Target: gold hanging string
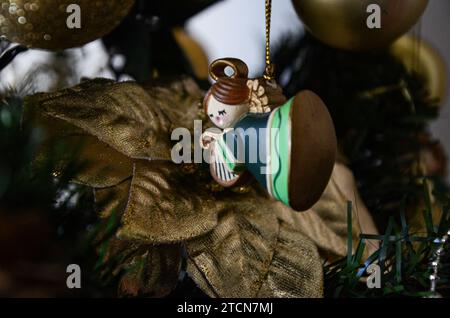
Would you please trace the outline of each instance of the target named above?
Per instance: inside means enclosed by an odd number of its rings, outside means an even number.
[[[270,45],[270,40],[271,22],[272,0],[265,0],[265,12],[266,28],[265,33],[266,31],[265,37],[266,35],[266,62],[265,60],[266,65],[265,69],[264,78],[267,80],[272,80],[274,77],[274,68],[271,62]]]

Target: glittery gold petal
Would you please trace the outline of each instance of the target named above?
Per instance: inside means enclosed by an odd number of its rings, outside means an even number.
[[[198,119],[198,114],[197,110],[202,109],[201,102],[204,96],[204,92],[201,90],[193,79],[188,77],[180,77],[182,78],[172,80],[166,83],[162,82],[149,84],[145,86],[147,92],[173,124],[173,127],[184,127],[191,130],[193,130],[194,120]]]
[[[318,253],[317,248],[313,241],[302,234],[298,229],[294,229],[285,223],[281,223],[274,255],[265,279],[257,294],[257,298],[318,298],[323,297],[323,276],[322,269],[323,263]]]
[[[186,243],[189,257],[188,266],[188,272],[200,286],[210,286],[209,290],[214,293],[209,296],[228,297],[251,297],[256,295],[272,258],[279,226],[275,216],[266,204],[267,200],[257,198],[253,192],[248,194],[225,199],[226,209],[220,214],[217,228],[205,235]],[[203,288],[207,292],[209,288]]]
[[[137,244],[112,237],[108,241],[104,241],[98,250],[102,263],[101,267],[98,267],[99,274],[99,278],[105,281],[118,281],[118,295],[124,297],[163,297],[168,295],[175,287],[178,281],[179,274],[181,267],[181,246],[177,245],[165,245],[157,246]]]
[[[132,176],[132,160],[92,135],[85,134],[82,130],[63,121],[38,112],[34,109],[34,115],[31,107],[27,107],[25,114],[25,120],[32,120],[34,125],[41,128],[45,133],[46,137],[45,141],[41,146],[36,156],[35,162],[38,163],[46,160],[50,150],[54,148],[56,144],[62,143],[67,148],[64,154],[59,155],[61,162],[56,163],[58,170],[64,170],[68,163],[77,164],[79,168],[73,178],[74,181],[96,188],[111,187]]]
[[[130,178],[115,186],[107,188],[100,188],[94,189],[94,193],[96,206],[96,210],[98,214],[101,218],[108,218],[114,212],[118,214],[118,215],[122,215],[124,210],[125,210],[131,185],[131,178]]]
[[[213,231],[199,238],[187,242],[188,258],[188,264],[187,271],[205,293],[213,297],[319,297],[323,294],[321,289],[322,279],[322,267],[320,258],[312,241],[278,220],[275,213],[277,208],[274,201],[252,191],[247,195],[241,195],[227,201],[226,211],[220,214],[218,225]]]
[[[95,137],[127,156],[136,159],[151,159],[170,160],[171,143],[170,138],[170,121],[161,111],[154,100],[149,96],[141,86],[133,82],[118,83],[103,79],[87,81],[75,87],[50,94],[37,94],[30,97],[26,100],[26,105],[33,105],[47,116],[60,119],[74,126]]]
[[[170,293],[175,287],[177,283],[181,266],[181,245],[162,245],[156,246],[143,244],[139,242],[120,240],[112,232],[108,234],[107,230],[111,231],[111,227],[116,225],[125,209],[131,184],[131,178],[113,187],[101,189],[95,189],[95,199],[98,213],[104,221],[106,228],[99,232],[97,240],[99,245],[98,251],[101,261],[100,278],[109,279],[115,277],[119,279],[118,294],[125,297],[134,296],[163,297]]]
[[[181,267],[181,245],[162,245],[149,247],[143,254],[138,254],[132,258],[124,267],[125,273],[121,278],[119,284],[119,296],[126,297],[134,297],[138,296],[153,297],[163,297],[168,295],[175,287],[178,281],[179,274]]]
[[[83,164],[82,168],[74,178],[76,182],[96,188],[101,188],[113,186],[121,182],[126,179],[131,177],[133,168],[133,163],[131,159],[104,143],[100,142],[97,138],[90,136],[71,136],[65,138],[65,142],[75,145],[81,145],[77,156],[77,161]]]
[[[196,179],[182,173],[180,166],[169,162],[158,162],[136,161],[128,203],[122,220],[123,224],[118,233],[119,238],[157,244],[162,243],[179,242],[206,233],[217,225],[217,215],[223,207],[223,203],[214,201],[204,185]]]
[[[278,205],[277,212],[277,216],[292,227],[295,228],[309,238],[316,244],[323,259],[329,262],[332,262],[347,255],[347,201],[353,202],[352,216],[353,230],[353,248],[357,246],[359,239],[359,234],[363,233],[368,234],[379,234],[370,215],[370,214],[359,196],[353,176],[350,170],[342,164],[335,164],[331,179],[319,201],[309,210],[302,213],[292,213],[291,209],[280,203],[275,203]],[[364,256],[368,257],[377,247],[375,242],[368,242]]]

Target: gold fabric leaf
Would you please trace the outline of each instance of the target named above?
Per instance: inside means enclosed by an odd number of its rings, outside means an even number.
[[[119,277],[118,294],[125,297],[137,296],[156,297],[163,297],[169,294],[175,287],[177,283],[181,266],[181,245],[161,245],[157,246],[141,244],[140,242],[127,241],[118,239],[114,235],[108,238],[108,233],[120,220],[127,203],[127,198],[131,184],[131,178],[113,187],[95,190],[95,196],[98,214],[106,224],[106,228],[99,233],[98,241],[99,245],[98,252],[104,266],[100,274],[104,278]]]
[[[170,149],[170,129],[177,127],[193,128],[193,122],[197,115],[197,109],[203,93],[192,79],[185,77],[165,83],[159,82],[142,88],[135,83],[117,83],[103,78],[85,82],[73,88],[50,94],[38,94],[27,98],[24,119],[44,129],[47,135],[47,140],[37,157],[44,159],[50,147],[45,147],[45,144],[51,146],[60,140],[76,149],[77,162],[83,165],[74,178],[76,182],[97,188],[105,188],[114,186],[132,175],[133,169],[133,156],[148,158],[144,153],[152,153],[152,159],[169,159]],[[73,161],[73,154],[65,162],[61,162],[59,166],[62,171],[69,160]],[[148,138],[140,139],[146,129],[151,132]],[[135,147],[145,143],[147,148],[141,151]]]
[[[96,188],[104,188],[114,186],[132,175],[132,160],[100,140],[94,136],[88,134],[81,129],[62,120],[47,115],[39,111],[38,106],[29,104],[24,110],[24,121],[32,121],[34,126],[41,128],[45,133],[46,139],[41,145],[35,159],[35,163],[39,165],[41,162],[45,162],[49,158],[49,153],[55,149],[55,145],[60,144],[65,147],[65,151],[57,156],[61,161],[57,163],[56,169],[61,171],[65,169],[69,163],[77,164],[76,175],[73,176],[74,181]]]
[[[100,278],[105,282],[109,282],[118,280],[118,295],[124,297],[163,297],[168,295],[175,287],[178,281],[179,274],[181,267],[181,245],[163,245],[157,246],[137,244],[112,237],[108,241],[103,241],[98,250],[102,262],[102,266],[98,268]]]
[[[321,256],[324,260],[331,262],[335,261],[347,255],[347,202],[351,200],[353,208],[352,211],[353,249],[355,249],[359,241],[359,234],[363,233],[368,234],[378,234],[376,227],[368,211],[358,193],[353,175],[347,167],[341,164],[336,163],[330,180],[323,194],[318,202],[308,211],[301,213],[293,213],[291,209],[280,203],[275,203],[278,205],[276,210],[278,217],[295,229],[302,233],[314,242],[318,248]],[[377,242],[368,241],[363,257],[367,257],[377,249]]]
[[[310,240],[299,233],[287,228],[284,224],[280,225],[275,213],[276,207],[273,200],[269,199],[263,194],[252,191],[248,194],[226,199],[226,210],[220,214],[218,225],[210,233],[186,243],[188,254],[188,273],[207,294],[214,297],[320,297],[322,293],[322,265],[316,249]]]
[[[126,297],[134,297],[138,296],[153,297],[164,297],[171,293],[178,281],[179,274],[181,267],[181,245],[162,245],[160,246],[151,246],[142,254],[138,254],[132,258],[124,267],[125,272],[120,279],[118,292],[119,296]]]
[[[116,83],[110,80],[100,79],[85,82],[73,88],[49,94],[39,94],[29,97],[26,102],[27,118],[35,120],[49,131],[49,143],[55,142],[53,138],[59,138],[72,145],[82,143],[77,160],[86,165],[74,180],[97,189],[112,187],[133,176],[129,193],[122,196],[128,200],[122,228],[119,233],[122,238],[156,244],[181,241],[204,233],[212,229],[216,224],[221,204],[214,204],[202,181],[197,182],[189,176],[178,173],[180,167],[170,162],[171,143],[170,139],[171,119],[177,125],[193,128],[193,121],[197,114],[198,104],[203,94],[193,80],[186,78],[166,83],[154,83],[146,90],[136,83]]]
[[[132,160],[100,140],[93,136],[86,134],[74,127],[64,123],[59,119],[50,120],[46,121],[36,121],[36,125],[44,129],[46,133],[47,137],[45,141],[41,146],[36,156],[35,163],[38,164],[45,161],[56,144],[62,144],[65,148],[65,152],[59,156],[61,161],[57,163],[57,170],[64,170],[69,163],[76,164],[78,168],[73,178],[75,182],[97,188],[104,188],[113,186],[132,176],[133,164]]]
[[[137,161],[134,166],[134,171],[128,203],[122,220],[123,224],[118,233],[119,237],[123,239],[134,240],[156,244],[178,242],[206,233],[215,227],[217,223],[217,215],[223,207],[223,203],[214,201],[204,185],[196,179],[182,173],[179,165],[169,162],[157,162]]]
[[[117,83],[113,81],[102,79],[87,81],[75,87],[50,94],[45,93],[37,94],[27,98],[26,103],[27,107],[39,108],[39,111],[50,117],[60,119],[74,126],[79,128],[127,156],[134,159],[161,160],[170,160],[170,122],[163,112],[155,105],[155,101],[147,94],[143,88],[136,83],[132,82]]]
[[[198,110],[203,108],[202,107],[201,103],[205,93],[201,90],[193,79],[188,77],[181,77],[181,78],[164,83],[160,82],[153,84],[148,84],[144,87],[149,95],[155,103],[164,113],[168,117],[172,124],[172,128],[178,127],[182,127],[193,130],[194,120],[198,120]]]
[[[229,200],[225,211],[220,215],[217,227],[209,233],[199,238],[187,242],[187,248],[189,257],[188,266],[188,272],[206,293],[208,289],[204,286],[209,286],[212,292],[209,296],[222,297],[255,297],[265,275],[273,255],[279,229],[279,225],[275,216],[266,205],[261,204],[251,195],[243,195],[233,200]],[[206,281],[202,280],[203,276]]]
[[[94,194],[96,206],[96,211],[100,218],[105,219],[111,216],[113,212],[120,216],[122,216],[127,204],[129,192],[131,187],[131,178],[126,180],[115,186],[107,188],[100,188],[94,189]]]
[[[280,222],[280,230],[274,255],[266,277],[256,297],[301,298],[318,298],[323,297],[323,274],[322,269],[323,263],[318,255],[317,248],[313,241],[302,234],[298,230],[283,222]]]
[[[85,135],[79,136],[66,136],[65,142],[72,145],[79,145],[79,149],[76,154],[77,161],[83,166],[74,178],[76,182],[96,188],[102,188],[114,186],[131,177],[133,169],[133,162],[127,157],[106,144],[101,142],[96,137]]]

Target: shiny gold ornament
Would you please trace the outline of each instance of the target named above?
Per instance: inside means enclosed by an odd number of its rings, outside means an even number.
[[[418,20],[424,11],[428,3],[428,0],[292,0],[294,6],[296,11],[308,30],[318,39],[328,45],[338,48],[352,50],[366,50],[384,48],[393,42],[399,37],[408,31]],[[371,13],[367,11],[368,6],[375,3],[381,7],[381,28],[377,29],[370,29],[367,25],[367,20]]]
[[[52,50],[60,50],[84,45],[105,35],[114,29],[128,13],[134,3],[134,0],[123,0],[119,1],[101,0],[0,0],[0,35],[12,42],[16,42],[28,47]],[[72,24],[75,18],[72,14],[77,14],[79,9],[73,9],[72,4],[78,5],[80,9],[79,13],[80,29]]]
[[[405,35],[399,39],[392,45],[391,50],[392,54],[402,61],[406,68],[411,72],[416,72],[424,78],[430,97],[437,99],[442,102],[446,97],[446,84],[448,79],[446,72],[446,64],[440,53],[423,39],[418,39],[409,35]]]
[[[209,73],[209,64],[207,55],[203,47],[191,36],[184,29],[180,27],[175,27],[172,31],[174,37],[180,47],[183,51],[190,64],[195,75],[200,79],[207,80]]]

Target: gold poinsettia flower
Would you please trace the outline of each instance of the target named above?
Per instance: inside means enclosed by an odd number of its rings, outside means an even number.
[[[202,165],[189,166],[176,164],[171,161],[171,132],[174,127],[185,127],[191,130],[198,111],[198,103],[204,94],[191,79],[184,78],[163,84],[151,84],[147,89],[134,82],[119,83],[103,79],[87,81],[75,87],[54,93],[37,94],[26,99],[25,119],[34,121],[48,132],[48,143],[60,139],[71,144],[82,144],[78,160],[86,163],[82,172],[75,176],[75,181],[93,188],[100,218],[109,218],[114,212],[119,219],[117,232],[102,255],[104,262],[113,259],[117,262],[116,275],[120,275],[119,294],[126,296],[144,295],[157,297],[169,294],[177,283],[180,271],[185,270],[203,291],[212,297],[321,297],[323,293],[322,265],[324,260],[332,260],[346,254],[346,200],[358,200],[361,214],[368,215],[360,199],[355,197],[353,177],[344,166],[336,164],[331,180],[320,201],[310,211],[299,213],[270,198],[255,184],[242,193],[233,190],[212,191],[208,168]],[[356,241],[361,228],[355,220],[353,237]],[[368,227],[374,229],[373,224],[369,222]]]

